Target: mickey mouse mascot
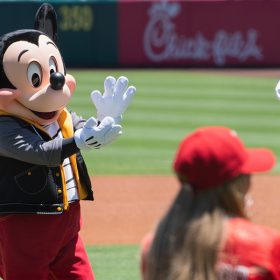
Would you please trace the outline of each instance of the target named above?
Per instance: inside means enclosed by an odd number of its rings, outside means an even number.
[[[75,79],[66,72],[62,57],[56,44],[57,32],[56,13],[51,5],[43,4],[37,11],[34,29],[17,30],[0,37],[0,201],[0,275],[4,280],[85,279],[95,279],[84,246],[79,236],[80,224],[80,209],[79,200],[94,200],[90,179],[80,151],[98,149],[113,142],[122,132],[121,121],[122,115],[130,103],[136,90],[133,86],[128,87],[128,78],[120,77],[117,81],[112,77],[106,77],[104,84],[105,90],[103,95],[97,90],[90,95],[97,110],[97,120],[92,117],[86,120],[67,110],[66,106],[75,91]]]

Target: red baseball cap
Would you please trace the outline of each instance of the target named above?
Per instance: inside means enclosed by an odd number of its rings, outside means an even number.
[[[198,129],[182,140],[179,146],[174,160],[173,167],[176,173],[185,177],[188,183],[194,188],[198,190],[206,190],[217,186],[228,180],[233,178],[241,174],[249,174],[271,170],[275,163],[275,156],[271,150],[264,148],[258,148],[250,149],[245,147],[235,131],[225,127],[217,126],[205,127]]]

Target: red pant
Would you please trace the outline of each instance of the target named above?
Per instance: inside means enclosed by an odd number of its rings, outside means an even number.
[[[80,206],[78,202],[70,204],[70,209],[61,215],[30,215],[26,214],[18,215],[11,215],[0,219],[0,269],[2,278],[6,280],[45,280],[49,279],[70,280],[93,280],[94,278],[92,270],[83,244],[78,233],[80,229]]]

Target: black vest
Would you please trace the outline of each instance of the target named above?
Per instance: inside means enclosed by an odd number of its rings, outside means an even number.
[[[62,179],[60,167],[51,167],[36,165],[10,158],[0,156],[0,214],[21,213],[48,214],[60,214],[64,212],[62,183]],[[76,154],[79,175],[81,183],[85,188],[87,193],[85,200],[94,200],[91,183],[85,163],[80,152]],[[31,125],[27,125],[27,123],[18,119],[14,119],[26,128],[28,128],[36,135]],[[48,135],[38,130],[38,132],[45,141],[51,140]]]

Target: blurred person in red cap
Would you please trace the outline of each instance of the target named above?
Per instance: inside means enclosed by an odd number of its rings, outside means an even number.
[[[247,197],[250,186],[250,174],[272,170],[275,162],[274,154],[270,150],[263,148],[250,149],[245,147],[235,131],[225,127],[205,127],[196,130],[180,142],[174,161],[173,167],[181,186],[177,196],[164,217],[160,221],[155,233],[147,235],[143,240],[141,250],[141,271],[144,280],[211,280],[218,279],[235,280],[242,279],[259,280],[280,279],[280,234],[272,229],[251,222],[246,214]]]

